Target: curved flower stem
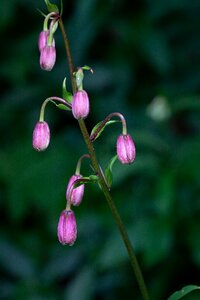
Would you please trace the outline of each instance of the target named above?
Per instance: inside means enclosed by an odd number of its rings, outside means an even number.
[[[63,99],[59,97],[53,96],[51,97],[50,97],[46,99],[45,100],[42,105],[40,111],[40,119],[39,117],[40,122],[43,122],[44,120],[44,114],[47,103],[51,101],[55,101],[59,102],[64,105],[70,109],[72,108],[70,107],[72,107],[70,103],[67,102]]]
[[[57,13],[53,12],[52,12],[48,14],[45,18],[43,26],[43,30],[46,31],[48,30],[48,25],[49,19],[51,19],[53,17],[57,16]]]
[[[77,163],[75,174],[78,175],[80,175],[81,164],[83,159],[86,158],[90,158],[90,155],[89,154],[85,154],[83,155],[79,158],[79,159]]]
[[[104,175],[99,165],[93,145],[90,139],[90,137],[84,121],[83,119],[79,119],[78,121],[81,132],[85,141],[92,164],[97,176],[99,177],[99,183],[107,201],[110,208],[113,216],[116,222],[122,238],[126,247],[131,263],[133,269],[143,298],[145,300],[149,300],[149,297],[142,273],[136,257],[125,227],[120,216],[107,186]],[[75,93],[77,89],[75,79],[73,75],[74,69],[69,44],[61,17],[59,19],[59,23],[63,37],[69,66],[71,80],[73,93]]]
[[[96,130],[90,137],[90,140],[93,142],[96,138],[98,134],[109,120],[113,117],[115,116],[119,117],[122,123],[122,131],[123,135],[126,135],[127,134],[127,130],[126,121],[124,117],[121,113],[117,112],[115,112],[110,114],[101,122],[101,123]]]

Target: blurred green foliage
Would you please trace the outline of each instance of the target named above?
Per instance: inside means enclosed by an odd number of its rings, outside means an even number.
[[[199,284],[200,260],[200,178],[199,174],[200,166],[200,95],[200,42],[199,1],[175,0],[128,1],[116,0],[69,0],[64,2],[64,17],[75,65],[80,66],[87,64],[94,69],[94,75],[86,74],[85,85],[91,100],[91,115],[86,121],[89,129],[113,111],[119,111],[127,117],[129,132],[134,138],[137,149],[136,162],[130,166],[121,166],[118,162],[114,167],[112,194],[127,227],[150,291],[151,299],[158,300],[166,299],[170,294],[188,284]],[[43,1],[1,0],[1,15],[0,22],[1,44],[0,68],[1,84],[0,132],[1,136],[0,165],[0,299],[49,299],[85,300],[94,299],[114,300],[123,299],[141,299],[127,255],[109,210],[98,186],[88,185],[83,203],[75,210],[78,226],[78,239],[73,247],[64,247],[58,243],[56,233],[58,217],[65,204],[65,191],[67,182],[74,170],[77,160],[86,150],[76,122],[68,112],[60,111],[49,104],[45,115],[51,129],[51,145],[45,153],[35,153],[31,145],[32,131],[39,115],[40,105],[45,98],[54,95],[61,96],[63,79],[67,75],[67,85],[70,90],[69,74],[60,32],[56,32],[57,64],[51,73],[41,71],[39,67],[39,56],[37,48],[37,39],[42,26],[43,19],[36,9],[46,10]],[[115,143],[121,129],[119,124],[114,124],[106,129],[95,144],[99,159],[104,168],[115,153]],[[82,174],[88,176],[91,168],[84,162]],[[199,293],[195,292],[184,298],[192,300],[199,299]]]

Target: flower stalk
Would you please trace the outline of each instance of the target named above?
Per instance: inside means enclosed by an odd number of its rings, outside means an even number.
[[[139,286],[142,296],[144,300],[149,300],[149,297],[142,273],[136,257],[131,243],[125,227],[120,216],[113,200],[112,199],[110,192],[106,183],[105,178],[97,159],[94,147],[83,119],[79,119],[78,121],[80,129],[82,133],[86,146],[88,150],[93,168],[96,174],[99,178],[99,183],[101,187],[103,193],[111,210],[113,216],[115,220],[126,248],[130,259],[131,264],[135,274],[137,282]],[[77,92],[76,80],[74,76],[74,68],[71,55],[69,44],[62,19],[61,16],[58,20],[64,41],[68,62],[73,94]],[[123,130],[123,134],[126,134],[126,126],[123,120],[123,125],[125,126]]]
[[[42,105],[40,110],[40,114],[39,121],[42,122],[44,121],[44,114],[46,106],[49,103],[47,102],[54,101],[58,102],[64,105],[68,108],[70,109],[72,108],[71,104],[67,102],[63,99],[59,97],[55,96],[51,97],[50,97],[45,100]]]
[[[93,142],[95,140],[99,133],[108,121],[113,117],[115,117],[115,116],[120,118],[122,125],[122,131],[123,135],[126,135],[127,133],[127,128],[126,121],[124,117],[121,113],[117,112],[116,112],[109,114],[101,123],[95,131],[90,137],[91,142]]]
[[[84,158],[90,158],[89,154],[85,154],[83,155],[79,158],[79,159],[77,163],[76,168],[75,174],[78,175],[80,175],[80,172],[82,161]]]

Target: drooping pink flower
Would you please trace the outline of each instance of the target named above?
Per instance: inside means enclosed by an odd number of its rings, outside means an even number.
[[[90,107],[88,95],[86,91],[82,90],[81,90],[77,92],[76,92],[73,97],[72,104],[72,111],[74,118],[78,119],[85,118],[88,116],[90,109]]]
[[[41,69],[45,70],[46,71],[51,71],[54,66],[54,65],[56,61],[56,50],[55,46],[51,45],[51,46],[46,45],[41,51],[40,54],[40,65]]]
[[[43,151],[48,147],[50,140],[50,130],[48,124],[44,121],[42,122],[37,122],[36,126],[35,127],[33,132],[33,136],[32,140],[33,148],[38,151]]]
[[[72,245],[73,245],[76,239],[77,235],[77,226],[75,216],[73,211],[71,210],[63,210],[60,215],[58,224],[57,231],[58,238],[60,243],[64,245],[67,244],[71,246]]]
[[[72,186],[75,181],[76,180],[82,178],[82,176],[80,175],[73,175],[70,179],[68,184],[66,192],[66,196],[67,200],[69,200],[74,206],[78,206],[81,202],[83,197],[84,191],[84,184],[81,184],[80,186],[73,188],[73,186]]]
[[[125,134],[122,134],[118,137],[117,142],[117,154],[119,161],[123,164],[130,164],[134,161],[136,153],[135,146],[131,136],[129,134],[123,135]]]

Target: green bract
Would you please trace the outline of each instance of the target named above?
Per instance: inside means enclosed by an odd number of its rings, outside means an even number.
[[[54,12],[58,13],[59,11],[59,10],[56,4],[52,4],[49,0],[44,0],[47,6],[48,11],[50,12]],[[61,9],[62,7],[62,0],[61,2]]]
[[[113,179],[112,170],[113,166],[117,159],[117,155],[115,155],[110,161],[107,166],[105,170],[105,175],[107,184],[109,188],[111,187]]]
[[[72,110],[63,104],[59,104],[61,103],[57,104],[56,102],[52,101],[52,103],[54,103],[58,108],[64,110],[69,111]]]
[[[62,95],[65,100],[70,103],[72,103],[72,94],[71,93],[67,91],[66,86],[66,76],[63,81],[62,88]]]

